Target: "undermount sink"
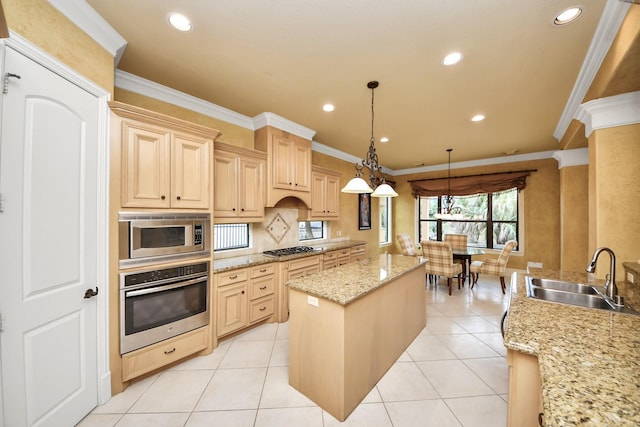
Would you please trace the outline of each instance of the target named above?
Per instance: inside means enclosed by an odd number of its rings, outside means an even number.
[[[603,287],[590,285],[574,282],[570,282],[539,278],[526,276],[526,284],[527,296],[531,298],[588,308],[592,308],[631,314],[640,315],[640,313],[636,311],[629,305],[619,306],[614,304],[609,298],[605,296]]]
[[[560,281],[548,279],[534,278],[530,278],[530,284],[535,287],[545,289],[549,289],[580,294],[585,294],[598,295],[598,293],[592,285],[588,285],[580,283],[572,282]]]

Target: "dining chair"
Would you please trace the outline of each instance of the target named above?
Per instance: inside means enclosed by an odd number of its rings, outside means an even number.
[[[517,241],[511,240],[506,242],[500,254],[497,259],[489,259],[473,261],[470,266],[470,270],[472,277],[472,283],[471,288],[473,288],[477,282],[480,273],[482,273],[499,276],[502,292],[505,295],[505,283],[504,276],[508,260],[512,251],[517,247]]]
[[[468,238],[466,234],[444,234],[444,241],[451,243],[452,250],[466,250],[467,246]],[[461,264],[466,263],[466,260],[460,259],[454,259],[454,262]],[[463,265],[463,272],[467,270],[466,265]],[[464,285],[464,279],[463,281],[463,287]]]
[[[409,256],[417,256],[419,255],[416,251],[412,241],[408,234],[398,234],[396,237],[401,248],[402,255]]]
[[[451,295],[452,278],[457,276],[458,282],[458,289],[460,289],[462,269],[462,265],[453,262],[453,254],[450,242],[445,242],[426,240],[420,242],[424,256],[429,259],[425,264],[426,272],[430,275],[447,277],[447,282],[449,290],[449,295]]]

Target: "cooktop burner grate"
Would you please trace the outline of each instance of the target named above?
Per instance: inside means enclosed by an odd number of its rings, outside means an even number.
[[[274,256],[274,257],[291,255],[303,253],[313,252],[316,250],[312,247],[306,246],[298,246],[294,247],[272,250],[264,251],[262,255],[270,256]]]

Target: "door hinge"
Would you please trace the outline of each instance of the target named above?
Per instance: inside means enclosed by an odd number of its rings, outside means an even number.
[[[4,212],[5,204],[5,198],[3,193],[0,193],[0,213]]]
[[[0,332],[4,331],[4,326],[5,318],[3,314],[0,314]]]

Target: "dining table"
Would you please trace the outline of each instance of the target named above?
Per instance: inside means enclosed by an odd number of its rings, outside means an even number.
[[[453,249],[452,251],[454,260],[458,259],[462,260],[463,270],[463,282],[468,276],[469,280],[469,284],[471,284],[471,276],[472,275],[468,274],[471,262],[471,257],[475,255],[481,255],[485,253],[482,249],[477,248],[473,247],[468,247],[464,249]]]

